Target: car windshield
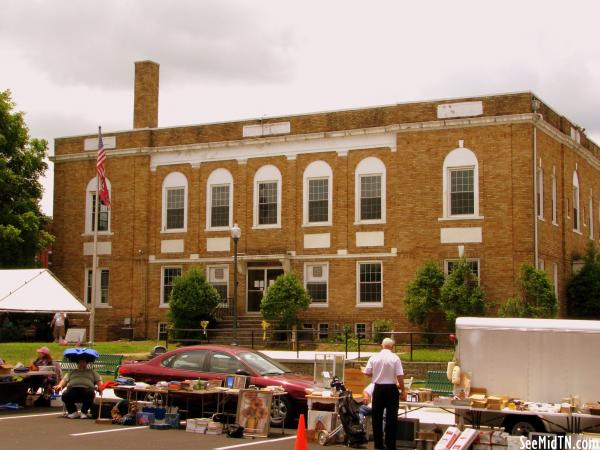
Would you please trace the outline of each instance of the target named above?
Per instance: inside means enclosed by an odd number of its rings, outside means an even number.
[[[281,364],[264,355],[252,352],[247,352],[237,355],[253,369],[262,376],[269,375],[279,375],[284,373],[291,372],[288,368]]]

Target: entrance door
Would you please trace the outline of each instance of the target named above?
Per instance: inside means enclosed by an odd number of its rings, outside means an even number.
[[[247,312],[252,313],[260,312],[260,304],[266,288],[272,284],[278,276],[282,275],[284,272],[282,268],[249,268],[247,274]]]

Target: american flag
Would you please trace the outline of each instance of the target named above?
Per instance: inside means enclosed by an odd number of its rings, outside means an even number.
[[[106,160],[106,154],[103,143],[101,132],[101,128],[99,126],[98,146],[98,150],[96,166],[97,173],[98,179],[99,185],[98,183],[99,199],[106,207],[110,207],[110,196],[106,182],[106,180],[104,164]]]

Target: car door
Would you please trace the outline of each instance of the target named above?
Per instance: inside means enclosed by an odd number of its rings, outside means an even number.
[[[210,352],[206,350],[190,350],[179,352],[161,361],[162,368],[160,372],[164,376],[163,380],[182,380],[189,379],[206,378],[206,371],[207,358]]]
[[[213,351],[210,355],[208,365],[208,370],[209,372],[208,377],[212,379],[219,379],[224,380],[227,374],[235,374],[238,370],[242,370],[251,374],[253,373],[250,368],[233,355],[228,353],[217,351]]]

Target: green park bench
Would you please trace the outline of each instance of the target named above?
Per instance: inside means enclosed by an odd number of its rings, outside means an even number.
[[[428,371],[426,377],[425,388],[431,389],[433,394],[448,396],[451,396],[453,393],[453,386],[448,379],[445,371]]]
[[[93,362],[87,366],[95,370],[100,374],[109,375],[116,377],[118,374],[118,369],[121,364],[123,359],[123,355],[107,354],[102,354]],[[61,369],[64,374],[77,368],[77,363],[70,361],[64,357],[60,363]]]

